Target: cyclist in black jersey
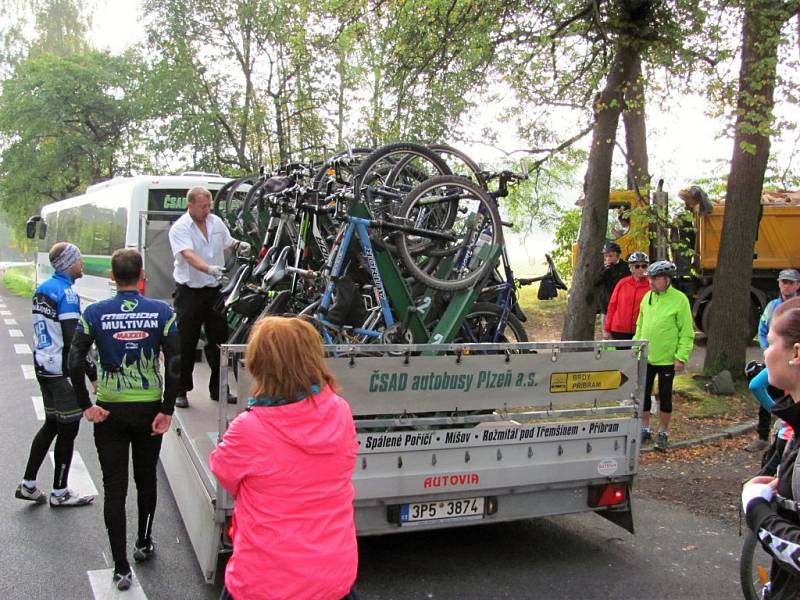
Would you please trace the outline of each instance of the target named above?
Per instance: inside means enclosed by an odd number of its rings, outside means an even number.
[[[155,550],[152,538],[153,517],[157,498],[156,468],[163,434],[170,426],[180,375],[179,341],[174,314],[171,307],[164,302],[143,297],[138,291],[138,284],[143,275],[141,254],[134,249],[121,249],[112,254],[112,277],[117,285],[117,296],[87,306],[78,324],[69,355],[70,373],[78,400],[88,397],[84,379],[84,360],[94,342],[99,356],[97,402],[99,413],[94,416],[94,437],[103,476],[104,497],[104,517],[115,565],[113,579],[118,590],[126,590],[132,585],[132,575],[126,552],[126,524],[125,503],[128,481],[128,454],[131,449],[134,479],[137,487],[138,529],[133,556],[138,563],[150,559]],[[165,373],[161,375],[160,354],[164,351]]]

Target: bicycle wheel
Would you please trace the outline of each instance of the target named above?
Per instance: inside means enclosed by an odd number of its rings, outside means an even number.
[[[225,184],[216,194],[214,198],[213,210],[215,214],[227,222],[228,218],[228,211],[231,207],[233,200],[237,195],[237,191],[240,196],[243,192],[239,189],[243,185],[247,186],[259,176],[256,174],[252,174],[234,179]]]
[[[235,180],[235,185],[231,185],[226,192],[225,196],[220,199],[220,203],[219,210],[225,214],[224,219],[231,224],[235,221],[237,212],[241,207],[247,195],[253,187],[257,185],[259,181],[259,174],[252,174]]]
[[[765,586],[769,581],[772,558],[762,547],[755,533],[748,529],[745,535],[740,560],[740,582],[743,593],[746,600],[760,600]]]
[[[226,219],[231,234],[234,238],[246,241],[254,247],[258,247],[263,237],[259,232],[258,216],[256,212],[256,199],[259,194],[259,190],[264,184],[264,179],[259,179],[252,183],[243,199],[230,193],[226,207]]]
[[[528,338],[523,325],[513,313],[506,311],[506,315],[499,305],[488,303],[476,303],[469,311],[454,340],[457,343],[518,343],[527,342]],[[500,332],[498,330],[498,325],[504,316],[505,324]]]
[[[402,203],[402,196],[424,180],[436,175],[450,174],[450,170],[445,161],[437,154],[425,146],[412,143],[399,143],[382,146],[370,154],[358,165],[354,178],[354,195],[357,201],[363,198],[363,187],[368,186],[375,188],[392,188],[396,193],[392,195],[377,193],[368,207],[373,217],[380,218],[394,214]],[[403,167],[394,169],[401,162]]]
[[[470,157],[465,153],[453,147],[446,144],[432,144],[428,147],[441,156],[447,163],[453,174],[462,176],[468,178],[484,190],[488,189],[483,173],[479,165]]]
[[[430,237],[421,232],[405,232],[397,236],[397,250],[411,275],[416,279],[434,289],[447,290],[456,290],[468,288],[480,281],[496,264],[497,251],[502,243],[502,224],[497,207],[490,197],[480,187],[460,176],[445,175],[432,177],[417,187],[408,195],[397,216],[418,229],[444,233],[450,236],[450,241]],[[427,268],[432,259],[443,259],[435,271],[428,272]]]

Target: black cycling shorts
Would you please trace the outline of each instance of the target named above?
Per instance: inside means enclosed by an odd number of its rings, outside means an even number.
[[[37,376],[43,400],[46,419],[54,419],[60,423],[67,423],[79,421],[82,417],[82,410],[79,406],[70,380],[66,377],[41,377]]]

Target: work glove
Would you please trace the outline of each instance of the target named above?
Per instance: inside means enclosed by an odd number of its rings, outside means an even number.
[[[209,265],[207,273],[212,276],[219,281],[223,277],[224,269],[221,267],[214,265]]]
[[[249,256],[251,249],[251,245],[244,241],[239,241],[237,245],[237,253],[239,257],[244,257]]]

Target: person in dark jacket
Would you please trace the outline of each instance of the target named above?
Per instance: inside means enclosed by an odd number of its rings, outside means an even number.
[[[609,301],[617,282],[630,274],[627,262],[621,259],[621,248],[617,243],[608,241],[603,245],[603,254],[604,266],[602,271],[598,275],[595,281],[595,287],[599,290],[598,313],[606,315]]]
[[[620,280],[615,287],[608,305],[607,314],[604,324],[604,335],[605,339],[626,340],[633,339],[639,312],[639,306],[643,297],[651,288],[645,271],[649,265],[649,257],[645,253],[636,251],[630,254],[627,262],[632,274]]]
[[[761,474],[747,482],[742,488],[742,502],[748,526],[758,537],[762,546],[773,558],[769,583],[766,587],[764,598],[770,600],[800,600],[800,517],[796,501],[800,500],[800,465],[796,464],[798,455],[798,442],[796,432],[783,453],[776,477]],[[800,298],[793,298],[783,303],[776,309],[768,335],[769,344],[764,353],[770,384],[787,391],[787,395],[777,402],[771,412],[787,422],[797,432],[800,427],[800,406],[796,399],[800,398]]]

